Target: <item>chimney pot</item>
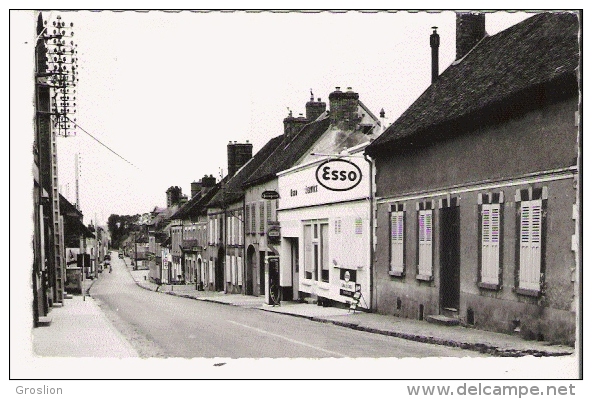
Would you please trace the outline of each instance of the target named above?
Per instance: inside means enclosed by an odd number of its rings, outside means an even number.
[[[437,32],[437,26],[432,27],[433,32],[430,36],[430,44],[432,51],[432,80],[431,78],[432,83],[436,82],[439,75],[439,52],[440,38]]]

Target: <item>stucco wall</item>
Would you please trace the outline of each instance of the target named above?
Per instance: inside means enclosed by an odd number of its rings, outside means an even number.
[[[380,200],[377,209],[377,242],[374,262],[377,312],[419,319],[419,306],[423,305],[425,315],[440,313],[440,213],[437,202],[449,195],[460,200],[460,293],[459,318],[466,323],[470,308],[476,328],[512,333],[518,325],[523,337],[569,343],[573,343],[575,337],[574,290],[575,256],[570,244],[575,230],[572,209],[576,196],[574,185],[575,171],[567,167],[573,166],[576,154],[576,129],[574,125],[575,102],[568,101],[531,113],[516,121],[477,132],[391,159],[378,159],[377,164],[377,188],[380,196],[389,198]],[[516,254],[517,218],[516,191],[530,187],[545,187],[547,194],[545,219],[544,284],[542,295],[535,297],[515,293],[515,275],[519,261]],[[478,194],[503,191],[502,220],[501,287],[497,290],[479,288],[479,213]],[[417,281],[417,201],[435,200],[433,238],[433,281]],[[405,277],[389,276],[389,207],[396,202],[406,206]],[[490,145],[496,145],[496,152],[483,150]],[[534,173],[563,168],[562,172]]]

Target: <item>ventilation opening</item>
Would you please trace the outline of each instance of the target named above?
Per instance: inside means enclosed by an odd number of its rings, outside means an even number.
[[[402,302],[400,298],[397,298],[396,307],[397,310],[400,310],[402,305]]]
[[[425,305],[421,304],[419,306],[419,321],[424,320],[424,306]]]
[[[475,323],[474,314],[474,310],[470,308],[468,308],[467,311],[467,318],[466,318],[468,326],[469,325],[474,325]]]

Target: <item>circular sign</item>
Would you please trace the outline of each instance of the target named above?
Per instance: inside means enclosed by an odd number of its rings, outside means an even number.
[[[356,187],[362,181],[362,173],[360,168],[355,164],[349,161],[342,159],[332,159],[324,162],[316,169],[316,178],[319,184],[329,190],[334,191],[347,191]]]
[[[345,271],[344,276],[344,280],[345,282],[349,282],[350,280],[350,273],[349,271]]]

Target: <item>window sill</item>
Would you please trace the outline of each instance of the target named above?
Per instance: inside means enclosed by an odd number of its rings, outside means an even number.
[[[484,289],[497,291],[501,289],[501,286],[498,284],[490,283],[480,282],[476,285],[478,285],[478,287]]]
[[[515,292],[520,295],[535,297],[536,297],[540,296],[541,292],[539,290],[520,288],[515,288]]]
[[[305,280],[301,281],[301,284],[307,286],[312,286],[312,280]]]
[[[330,290],[330,286],[329,282],[318,282],[317,286],[319,289],[326,290],[326,291]]]
[[[403,271],[395,271],[389,270],[388,274],[393,277],[403,277],[405,276],[405,272]]]
[[[418,274],[416,277],[417,280],[426,281],[431,281],[433,280],[433,276],[431,275],[426,275]]]

